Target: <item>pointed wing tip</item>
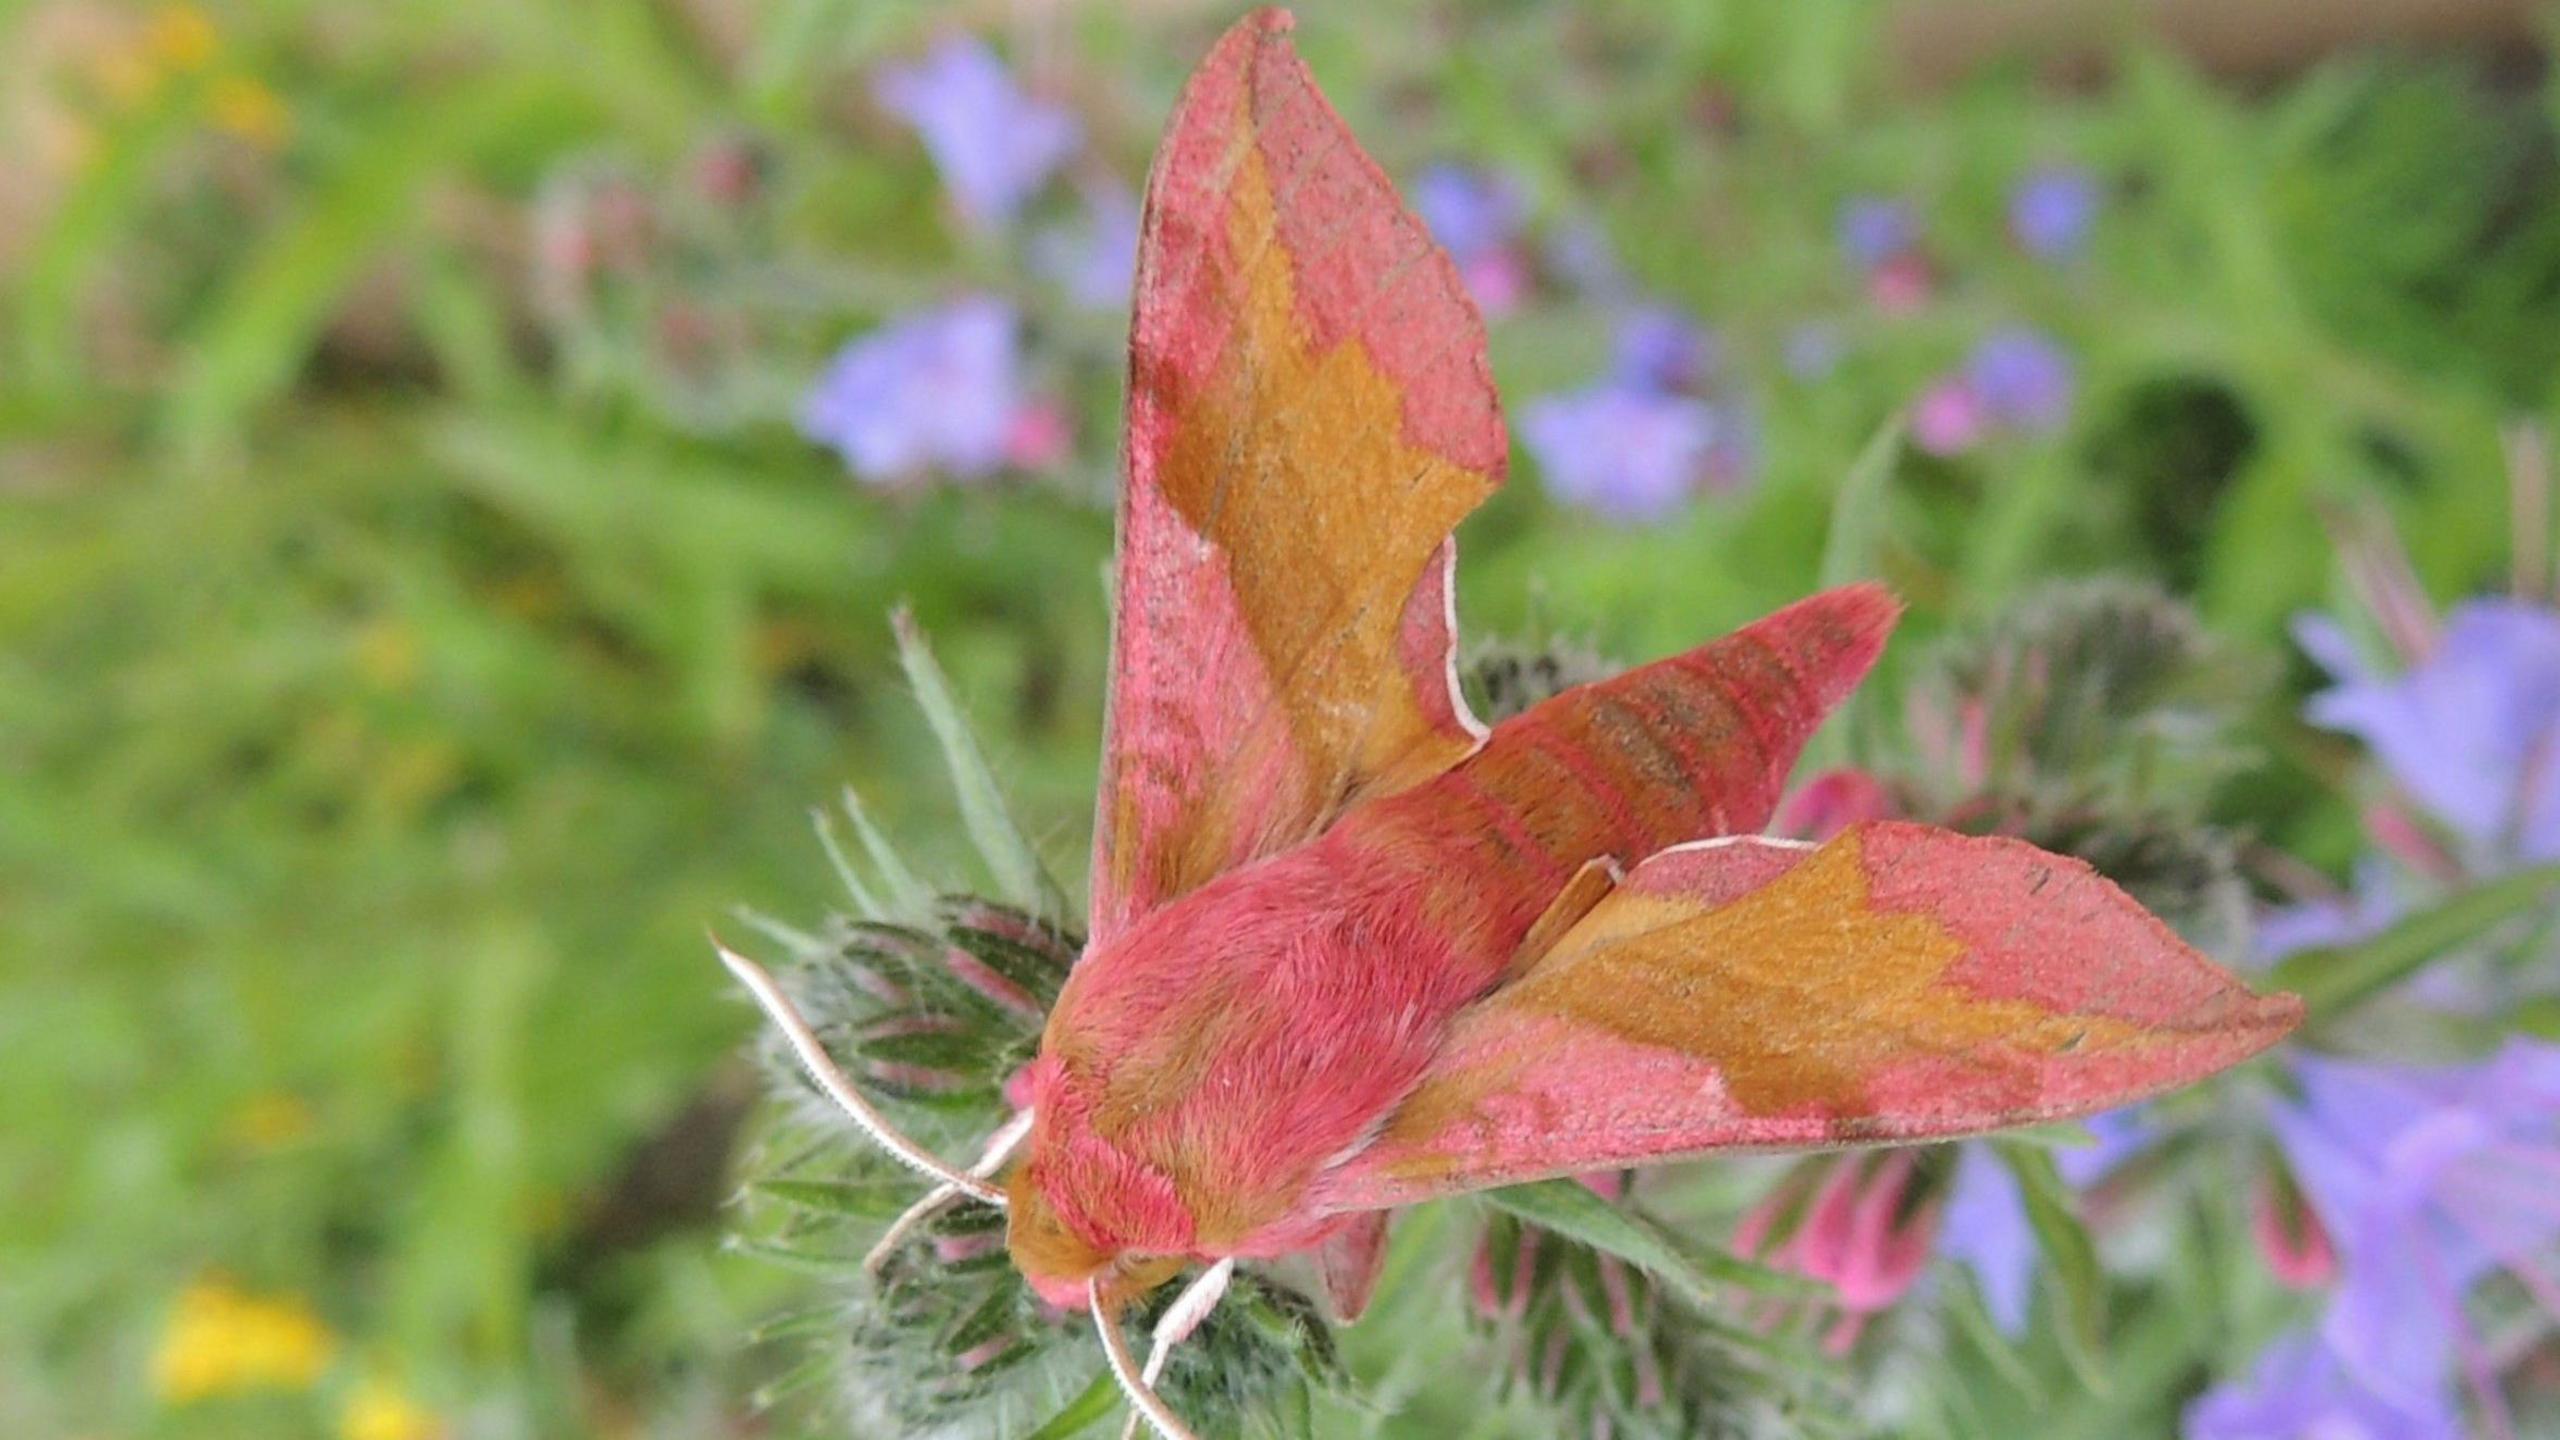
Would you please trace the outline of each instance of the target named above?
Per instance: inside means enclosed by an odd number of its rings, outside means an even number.
[[[1845,699],[1879,659],[1904,610],[1903,602],[1883,584],[1869,579],[1815,593],[1753,623],[1740,633],[1752,635],[1785,655],[1790,666],[1807,679],[1825,712]]]
[[[1766,624],[1784,617],[1820,616],[1841,630],[1857,636],[1873,636],[1880,639],[1895,628],[1907,607],[1900,597],[1880,580],[1859,580],[1817,592],[1780,609],[1758,623]]]
[[[1293,11],[1281,6],[1264,6],[1251,10],[1231,24],[1211,50],[1201,67],[1205,70],[1244,52],[1264,44],[1274,44],[1289,50],[1296,23]]]
[[[1815,602],[1826,602],[1843,613],[1843,617],[1859,629],[1871,631],[1881,637],[1895,628],[1907,607],[1899,595],[1881,581],[1871,579],[1852,582],[1813,597]]]
[[[2176,1036],[2162,1063],[2128,1093],[2104,1100],[2077,1113],[2088,1113],[2200,1083],[2266,1053],[2287,1038],[2303,1020],[2304,1007],[2300,997],[2287,993],[2257,995],[2235,985],[2227,1013],[2213,1016]]]
[[[2251,1044],[2246,1053],[2253,1056],[2275,1045],[2298,1029],[2306,1017],[2306,1004],[2299,995],[2287,991],[2268,994],[2249,993],[2243,1015],[2233,1029],[2246,1033]]]

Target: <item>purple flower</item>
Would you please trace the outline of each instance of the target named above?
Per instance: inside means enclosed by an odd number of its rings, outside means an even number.
[[[2385,680],[2368,671],[2335,623],[2314,615],[2296,622],[2296,638],[2340,683],[2314,697],[2306,712],[2314,723],[2362,738],[2397,786],[2478,850],[2486,862],[2560,859],[2560,612],[2507,599],[2475,599],[2454,608],[2431,654],[2396,677]]]
[[[2039,1248],[2016,1177],[1989,1144],[1969,1143],[1962,1147],[1946,1205],[1939,1244],[1941,1252],[1972,1270],[1990,1316],[2005,1334],[2025,1333]],[[2076,1189],[2093,1185],[2152,1139],[2151,1132],[2129,1108],[2094,1115],[2087,1123],[2097,1144],[2055,1149],[2053,1158],[2062,1178]]]
[[[1004,465],[1024,404],[1015,314],[1006,303],[993,297],[971,296],[893,322],[846,345],[805,397],[799,423],[804,435],[839,452],[858,477],[877,484],[936,470],[961,478],[982,478]]]
[[[1526,213],[1525,201],[1516,184],[1506,177],[1467,167],[1445,164],[1430,166],[1414,181],[1413,204],[1433,236],[1462,266],[1470,260],[1511,247],[1518,238]]]
[[[1423,172],[1414,185],[1414,206],[1441,246],[1448,251],[1477,303],[1491,316],[1509,312],[1526,297],[1530,277],[1528,263],[1518,244],[1526,213],[1525,199],[1510,178],[1455,165],[1434,165]]]
[[[1658,519],[1674,511],[1707,479],[1710,461],[1731,417],[1702,399],[1612,382],[1582,391],[1545,397],[1526,405],[1519,422],[1523,441],[1537,459],[1551,492],[1561,499],[1621,523]]]
[[[2398,920],[2405,908],[2386,867],[2370,858],[2358,864],[2352,889],[2347,894],[2303,901],[2273,909],[2258,917],[2252,948],[2257,961],[2270,964],[2303,950],[2346,945],[2375,936]]]
[[[1137,201],[1124,187],[1110,185],[1089,187],[1085,195],[1085,214],[1077,224],[1044,229],[1032,242],[1034,267],[1060,285],[1077,305],[1096,310],[1116,309],[1129,303],[1142,222]]]
[[[2546,1309],[2560,1316],[2560,1290],[2543,1267],[2560,1235],[2560,1047],[2513,1039],[2495,1058],[2465,1066],[2413,1067],[2302,1057],[2295,1062],[2302,1098],[2274,1116],[2274,1133],[2304,1193],[2328,1230],[2339,1254],[2340,1282],[2319,1330],[2324,1343],[2366,1391],[2411,1414],[2447,1405],[2457,1379],[2467,1380],[2486,1405],[2498,1403],[2492,1371],[2467,1315],[2466,1298],[2476,1281],[2506,1270]]]
[[[1836,223],[1837,240],[1843,252],[1860,271],[1872,271],[1912,251],[1917,245],[1918,225],[1916,214],[1906,200],[1862,195],[1843,204]]]
[[[2075,259],[2084,248],[2103,200],[2099,184],[2087,170],[2071,167],[2050,167],[2030,173],[2012,189],[2009,206],[2009,227],[2018,244],[2032,256],[2056,262]]]
[[[1023,93],[996,54],[974,36],[955,34],[944,40],[921,62],[884,69],[874,87],[879,103],[917,129],[965,221],[987,230],[1008,223],[1026,200],[1077,150],[1082,135],[1074,115]]]
[[[2038,1245],[2015,1177],[1987,1144],[1963,1145],[1945,1208],[1939,1247],[1943,1254],[1971,1269],[1990,1317],[2004,1334],[2023,1335],[2029,1320]]]
[[[1990,421],[2027,431],[2049,431],[2060,427],[2069,417],[2074,393],[2073,366],[2065,353],[2045,336],[2027,329],[2009,329],[1993,334],[1978,345],[1966,365],[1966,381]]]
[[[2187,1440],[2459,1440],[2463,1433],[2460,1415],[2448,1396],[2437,1395],[2414,1407],[2389,1400],[2364,1387],[2315,1336],[2289,1335],[2266,1348],[2250,1376],[2215,1387],[2188,1407],[2183,1432]]]
[[[1717,348],[1716,339],[1679,312],[1662,306],[1643,306],[1622,317],[1617,330],[1612,374],[1616,380],[1633,387],[1675,392],[1696,388],[1716,368]]]

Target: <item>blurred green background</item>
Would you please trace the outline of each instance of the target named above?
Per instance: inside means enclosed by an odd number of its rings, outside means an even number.
[[[793,1278],[716,1250],[717,1177],[744,1083],[730,1058],[749,1026],[703,943],[737,903],[805,915],[832,897],[804,812],[853,781],[910,850],[968,879],[929,738],[897,679],[885,612],[911,602],[1060,875],[1079,876],[1099,720],[1121,317],[1067,306],[1029,282],[1024,246],[958,225],[916,140],[874,102],[864,76],[966,26],[1084,120],[1086,174],[1134,185],[1181,78],[1232,12],[1196,3],[931,6],[887,0],[115,5],[0,0],[0,1061],[0,1435],[706,1435],[752,1431],[747,1395],[767,1369],[738,1339]],[[1759,419],[1756,482],[1647,526],[1609,525],[1549,500],[1533,463],[1465,532],[1462,607],[1475,634],[1564,633],[1631,660],[1689,645],[1812,587],[1850,459],[1986,331],[2033,323],[2066,347],[2077,373],[2070,423],[1946,456],[1905,455],[1867,520],[1921,638],[2048,576],[2125,568],[2163,578],[2276,673],[2258,766],[2225,802],[2257,834],[2333,867],[2353,848],[2352,809],[2325,789],[2343,753],[2286,720],[2308,678],[2282,623],[2341,589],[2324,513],[2388,517],[2440,596],[2496,584],[2511,548],[2502,427],[2550,415],[2560,354],[2560,149],[2537,16],[2517,6],[2411,3],[2296,36],[2276,5],[2241,46],[2156,21],[2193,7],[1532,3],[1309,2],[1301,49],[1391,174],[1454,160],[1515,176],[1545,231],[1597,227],[1639,289],[1714,326]],[[1075,442],[1049,474],[975,486],[864,487],[791,424],[798,397],[846,338],[964,285],[1015,297]],[[1603,308],[1550,292],[1495,324],[1495,368],[1514,401],[1583,384],[1607,362]],[[1834,243],[1840,207],[1866,194],[1904,196],[1925,216],[1935,287],[1925,310],[1882,314]],[[2060,267],[2020,255],[2003,231],[2010,186],[2052,163],[2099,176],[2107,199],[2082,259]],[[171,1348],[207,1312],[301,1381],[242,1398],[192,1399]],[[561,229],[641,250],[602,295],[559,296]],[[1789,378],[1782,352],[1807,321],[1829,327],[1842,356],[1818,382]]]

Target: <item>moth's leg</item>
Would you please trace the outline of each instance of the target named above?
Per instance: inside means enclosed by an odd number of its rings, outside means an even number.
[[[863,1130],[894,1158],[960,1193],[1001,1208],[1005,1205],[1004,1194],[981,1178],[957,1170],[900,1132],[876,1107],[863,1097],[829,1057],[815,1035],[771,976],[760,966],[722,945],[715,936],[711,940],[723,964],[756,1000],[771,1021],[782,1031],[798,1060],[813,1081]]]
[[[1232,1258],[1220,1261],[1178,1297],[1157,1326],[1155,1348],[1142,1374],[1104,1300],[1099,1276],[1088,1287],[1089,1308],[1113,1375],[1133,1407],[1132,1435],[1136,1418],[1143,1418],[1163,1440],[1198,1440],[1195,1435],[1152,1388],[1171,1345],[1190,1333],[1222,1297],[1235,1267]]]
[[[1237,1262],[1229,1257],[1208,1269],[1177,1297],[1154,1327],[1151,1349],[1140,1376],[1142,1384],[1150,1389],[1159,1381],[1173,1348],[1191,1336],[1221,1300],[1230,1283]],[[1141,1415],[1133,1410],[1122,1433],[1121,1440],[1135,1440]]]
[[[941,1213],[963,1193],[946,1182],[936,1186],[920,1200],[896,1218],[861,1262],[866,1273],[875,1273],[914,1230]],[[969,1175],[989,1180],[1031,1131],[1035,1113],[1026,1109],[1009,1120],[991,1136],[979,1160],[972,1165]]]

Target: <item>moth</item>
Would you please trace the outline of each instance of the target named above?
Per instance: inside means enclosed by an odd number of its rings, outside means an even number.
[[[1874,584],[1821,593],[1696,650],[1566,692],[1487,731],[1456,684],[1453,528],[1503,481],[1507,441],[1480,319],[1455,270],[1329,105],[1289,43],[1290,16],[1266,9],[1226,33],[1181,96],[1150,176],[1134,305],[1107,730],[1092,856],[1089,938],[1019,1085],[1029,1104],[966,1170],[909,1142],[843,1077],[764,971],[724,951],[823,1088],[883,1146],[939,1183],[910,1218],[963,1198],[1006,1207],[1010,1258],[1045,1300],[1088,1310],[1133,1410],[1169,1440],[1190,1434],[1153,1388],[1166,1354],[1214,1305],[1238,1262],[1311,1254],[1337,1313],[1356,1317],[1378,1279],[1389,1214],[1399,1207],[1497,1185],[1751,1149],[1916,1143],[2083,1115],[2193,1081],[2270,1046],[2299,1020],[2293,997],[2257,997],[2086,866],[2018,842],[1897,823],[1862,823],[1819,847],[1759,836],[1806,739],[1876,661],[1900,607]],[[1117,1323],[1125,1306],[1198,1267],[1138,1365]]]

